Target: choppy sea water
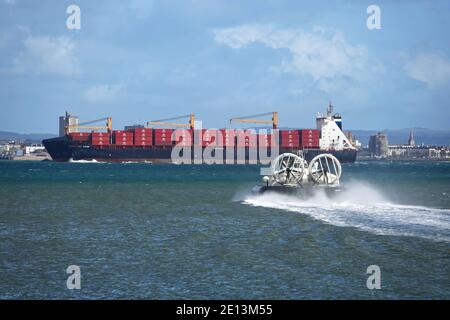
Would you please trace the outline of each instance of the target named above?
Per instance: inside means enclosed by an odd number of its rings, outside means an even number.
[[[260,179],[258,166],[204,166],[91,163],[69,163],[0,161],[0,298],[67,299],[113,299],[117,298],[160,299],[185,298],[199,299],[244,298],[250,299],[415,298],[450,298],[450,162],[362,162],[344,165],[342,181],[346,189],[332,200],[319,193],[306,201],[295,197],[269,194],[260,196],[251,195],[249,191]],[[77,264],[81,269],[81,290],[68,290],[66,267]],[[381,290],[369,290],[366,286],[368,265],[378,265],[381,270]]]

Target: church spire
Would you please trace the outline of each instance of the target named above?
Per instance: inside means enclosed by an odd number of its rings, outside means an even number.
[[[410,133],[408,141],[408,145],[411,146],[415,146],[416,143],[415,142],[413,134],[413,130],[410,130]]]

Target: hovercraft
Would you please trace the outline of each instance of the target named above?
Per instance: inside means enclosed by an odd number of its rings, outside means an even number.
[[[272,174],[262,177],[262,184],[253,187],[252,192],[257,193],[276,192],[292,194],[298,194],[307,196],[312,195],[319,190],[323,190],[328,194],[332,194],[341,191],[340,180],[342,172],[342,168],[338,159],[331,154],[321,154],[316,156],[308,163],[303,157],[301,153],[296,154],[290,153],[283,153],[273,160],[270,169]]]

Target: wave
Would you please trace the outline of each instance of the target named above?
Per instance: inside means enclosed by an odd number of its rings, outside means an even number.
[[[70,161],[68,162],[73,163],[103,163],[96,160],[97,159],[87,160],[73,160],[72,158],[68,160]]]
[[[340,227],[352,227],[379,235],[412,236],[425,238],[440,241],[450,242],[450,210],[408,205],[395,204],[389,201],[385,195],[368,185],[357,183],[353,183],[339,194],[332,198],[327,197],[325,193],[319,192],[309,199],[304,200],[294,196],[270,193],[259,195],[248,195],[240,199],[244,204],[261,207],[272,208],[292,212],[296,212],[307,215],[317,220]]]

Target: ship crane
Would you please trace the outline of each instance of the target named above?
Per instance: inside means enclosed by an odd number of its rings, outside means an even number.
[[[272,124],[274,130],[278,128],[278,112],[267,112],[269,113],[265,113],[248,116],[231,118],[229,123],[234,122],[248,123],[267,124]],[[265,116],[270,115],[272,116],[271,120],[267,120],[253,119],[251,118],[256,118]]]
[[[188,114],[190,115],[186,115],[169,118],[161,119],[147,122],[147,127],[150,127],[150,125],[171,126],[182,127],[188,127],[193,130],[195,126],[195,115],[193,114]],[[183,118],[189,118],[189,122],[187,123],[183,123],[167,122],[174,120],[181,119]]]
[[[107,130],[109,132],[113,131],[112,130],[112,118],[110,117],[105,117],[107,118],[103,118],[89,121],[73,125],[68,125],[65,127],[66,133],[70,132],[70,129],[85,129],[93,131],[103,130]],[[103,126],[90,126],[90,124],[99,122],[102,121],[106,121],[106,124]]]

